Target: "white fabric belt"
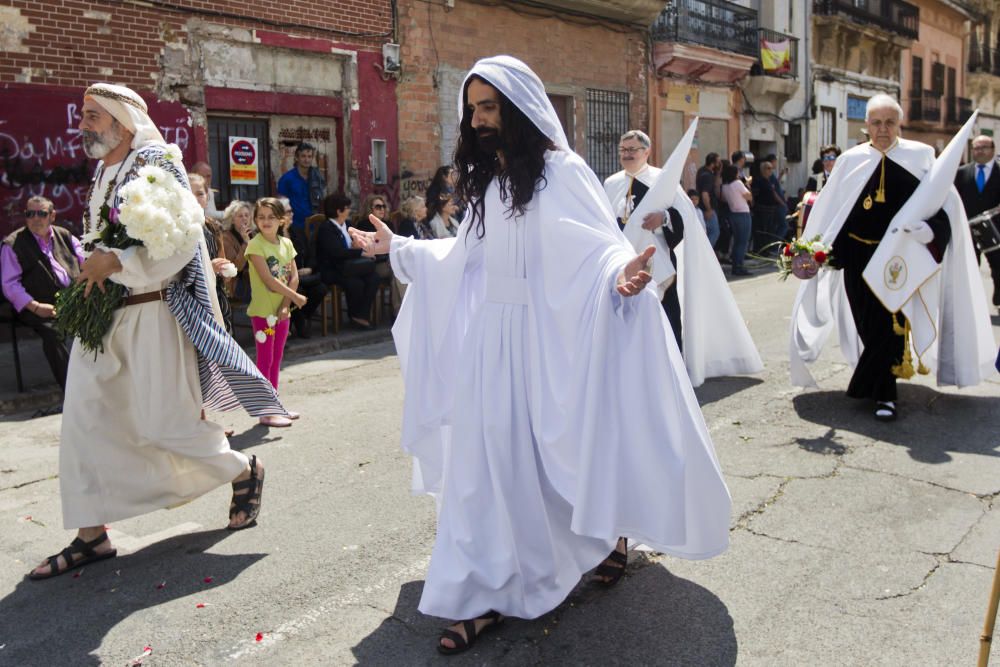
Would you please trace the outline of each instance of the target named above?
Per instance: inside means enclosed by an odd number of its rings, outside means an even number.
[[[521,305],[528,305],[528,279],[519,278],[499,277],[487,276],[485,301]]]

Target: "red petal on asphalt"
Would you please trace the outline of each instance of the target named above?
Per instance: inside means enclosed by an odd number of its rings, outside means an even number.
[[[156,588],[157,590],[164,589],[166,585],[165,582],[165,581],[156,585]]]
[[[210,577],[206,577],[203,579],[204,583],[212,583],[213,581],[213,577],[209,576]]]
[[[203,603],[198,603],[197,605],[196,603],[196,608],[200,609],[205,607],[206,605]]]
[[[256,635],[255,641],[259,642],[262,641],[262,640],[264,636],[262,633],[258,632]]]

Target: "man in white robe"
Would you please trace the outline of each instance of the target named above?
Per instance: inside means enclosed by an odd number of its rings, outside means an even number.
[[[642,220],[631,220],[655,235],[669,254],[669,260],[676,270],[674,279],[657,287],[663,295],[661,301],[684,359],[690,380],[695,387],[700,386],[706,378],[758,373],[763,369],[763,364],[712,248],[695,207],[679,183],[680,169],[670,183],[660,182],[672,175],[647,164],[651,140],[640,130],[630,130],[619,139],[619,155],[623,170],[605,179],[604,188],[623,231],[644,201],[654,206],[643,206]],[[677,162],[679,168],[686,158],[691,138],[686,134],[668,159],[668,165]],[[632,240],[636,251],[641,251],[634,236]],[[665,257],[659,256],[652,261],[664,261]]]
[[[867,104],[866,121],[871,141],[844,152],[815,203],[802,234],[807,240],[818,236],[832,248],[832,263],[839,271],[826,270],[801,283],[791,316],[790,371],[793,385],[817,386],[806,365],[816,360],[833,329],[839,329],[840,348],[854,368],[847,395],[875,401],[874,417],[887,422],[897,418],[897,379],[911,377],[915,371],[936,373],[938,385],[974,386],[991,374],[994,342],[986,302],[975,264],[969,226],[958,194],[953,185],[955,167],[949,175],[936,167],[933,148],[898,136],[903,113],[896,100],[886,95],[874,95]],[[918,193],[938,193],[943,208],[910,215]],[[904,300],[902,308],[890,307],[890,299]],[[927,180],[935,173],[942,179],[940,184]],[[918,269],[927,279],[915,280]],[[889,263],[880,263],[888,253]]]
[[[155,261],[141,245],[122,250],[96,246],[83,266],[79,280],[87,282],[87,292],[111,279],[131,290],[123,306],[116,311],[100,353],[89,353],[78,343],[72,348],[63,408],[59,472],[64,528],[78,530],[71,545],[30,572],[31,579],[47,579],[88,563],[117,555],[105,531],[107,523],[185,503],[231,481],[234,489],[228,528],[241,529],[254,524],[258,513],[264,471],[262,463],[230,448],[222,426],[200,418],[203,407],[230,409],[240,404],[254,415],[285,413],[271,387],[221,325],[211,272],[203,241],[195,249]],[[146,163],[160,167],[188,186],[178,147],[165,145],[140,96],[126,87],[96,83],[85,91],[80,124],[83,147],[89,157],[100,159],[85,213],[85,233],[101,228],[101,207],[119,208],[119,191]]]
[[[506,55],[478,61],[465,80],[460,99],[459,192],[470,206],[456,238],[424,241],[395,236],[373,216],[376,233],[351,232],[367,255],[389,252],[395,275],[410,286],[393,331],[406,387],[401,444],[415,457],[414,490],[437,496],[438,532],[420,604],[423,613],[465,621],[443,632],[437,648],[447,654],[467,649],[481,631],[509,615],[533,619],[557,606],[587,571],[606,560],[600,581],[614,583],[624,571],[624,535],[681,558],[708,558],[726,550],[731,503],[704,420],[658,298],[643,267],[652,255],[652,247],[637,256],[618,228],[599,181],[570,147],[540,80],[525,64]]]

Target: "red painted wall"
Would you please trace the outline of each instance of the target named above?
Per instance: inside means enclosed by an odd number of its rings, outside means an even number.
[[[0,237],[24,224],[22,213],[27,199],[38,194],[54,201],[61,223],[79,234],[81,230],[83,208],[96,161],[88,159],[82,149],[77,126],[80,119],[79,108],[82,103],[83,88],[29,84],[0,83],[0,96],[4,101],[0,111]],[[162,102],[144,93],[151,115],[168,143],[175,143],[184,151],[185,162],[190,164],[193,158],[193,145],[190,113],[179,103]]]
[[[358,51],[358,76],[360,109],[351,113],[351,159],[359,178],[361,199],[373,192],[378,192],[390,199],[390,205],[394,208],[398,205],[400,187],[398,145],[398,120],[396,90],[396,81],[390,77],[386,82],[381,77],[382,52]],[[374,186],[372,179],[371,156],[372,150],[372,139],[385,139],[387,148],[387,184]]]

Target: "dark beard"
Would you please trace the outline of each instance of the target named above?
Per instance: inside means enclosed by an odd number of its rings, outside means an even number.
[[[489,128],[483,128],[476,131],[477,140],[476,144],[477,152],[484,157],[495,157],[497,151],[502,148],[502,142],[498,133],[495,129]]]

